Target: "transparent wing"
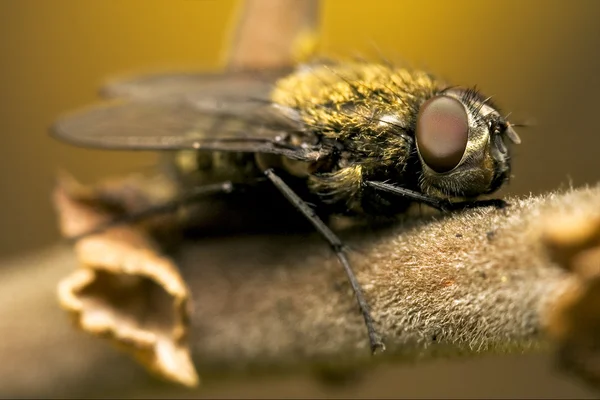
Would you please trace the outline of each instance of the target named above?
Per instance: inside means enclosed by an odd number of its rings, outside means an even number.
[[[134,150],[182,150],[187,149],[275,153],[296,159],[309,160],[319,156],[316,147],[310,145],[315,137],[308,137],[303,126],[293,110],[279,107],[271,103],[268,96],[272,86],[272,80],[255,80],[256,74],[231,74],[215,75],[188,74],[184,75],[158,75],[115,83],[104,89],[105,95],[123,98],[89,107],[63,117],[52,126],[52,133],[56,138],[79,146],[111,149]],[[290,134],[305,138],[306,142],[299,146],[290,146],[285,139]]]

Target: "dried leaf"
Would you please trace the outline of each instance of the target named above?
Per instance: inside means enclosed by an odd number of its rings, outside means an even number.
[[[107,338],[132,354],[146,367],[164,378],[189,386],[196,386],[199,380],[191,359],[188,343],[188,330],[190,293],[177,268],[170,259],[164,257],[158,247],[143,230],[128,225],[113,227],[100,233],[85,237],[76,243],[75,251],[81,267],[60,282],[58,294],[62,307],[71,312],[78,326],[89,333]],[[67,236],[87,231],[115,216],[89,204],[91,190],[70,182],[56,187],[54,199],[61,221],[62,233]],[[123,191],[119,192],[114,185],[113,194],[129,192]]]

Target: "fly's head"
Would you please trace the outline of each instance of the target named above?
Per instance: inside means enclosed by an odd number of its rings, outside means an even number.
[[[471,198],[497,191],[510,177],[510,151],[506,144],[507,139],[517,145],[521,140],[511,125],[490,102],[474,89],[449,88],[436,94],[421,105],[418,114],[415,134],[417,151],[422,168],[420,183],[421,189],[424,193],[441,198]]]

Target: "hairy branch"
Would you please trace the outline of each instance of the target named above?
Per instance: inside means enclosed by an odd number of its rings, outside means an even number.
[[[250,369],[268,372],[320,367],[334,368],[361,367],[391,359],[399,362],[429,356],[534,351],[551,343],[587,344],[598,335],[593,298],[585,290],[594,275],[591,271],[573,273],[553,262],[549,255],[565,264],[596,241],[595,231],[581,221],[600,221],[600,187],[524,199],[512,199],[508,211],[474,210],[439,218],[410,218],[393,226],[374,230],[358,227],[340,230],[352,248],[351,256],[389,349],[382,356],[371,358],[361,319],[342,272],[320,237],[313,235],[233,235],[185,242],[174,259],[192,294],[193,309],[188,338],[193,361],[205,380],[217,379],[218,375]],[[36,358],[35,364],[23,359],[0,370],[1,376],[7,377],[4,394],[37,395],[24,377],[35,376],[41,390],[57,393],[70,381],[73,386],[69,393],[90,393],[100,387],[145,387],[146,379],[125,369],[125,378],[119,381],[106,365],[124,365],[117,355],[62,329],[44,331],[44,341],[29,333],[8,332],[3,336],[6,351],[25,346]],[[171,303],[164,289],[157,298],[166,303],[155,303],[152,296],[143,298],[155,305],[143,319],[129,308],[119,308],[115,291],[87,292],[80,297],[88,302],[88,310],[118,311],[115,321],[156,333],[156,327],[145,323],[150,320],[161,320],[166,306]],[[2,293],[21,302],[37,304],[31,318],[41,323],[60,317],[42,307],[50,294],[40,286],[36,291],[16,290]],[[68,248],[40,256],[41,280],[64,274],[75,261]],[[7,273],[4,279],[18,289],[19,274]],[[0,310],[3,320],[11,318],[10,300]],[[63,212],[72,207],[86,208],[90,204],[64,202]],[[92,240],[106,241],[120,230],[116,229]],[[563,238],[557,237],[556,221],[560,219],[563,230]],[[67,357],[64,351],[65,340],[73,344]],[[130,273],[123,272],[115,275],[129,282]],[[122,227],[134,235],[142,232],[133,227]],[[100,265],[86,265],[92,271],[104,268]],[[35,264],[33,257],[19,263]],[[581,238],[592,236],[583,247]],[[554,243],[549,253],[544,243]],[[41,367],[52,361],[53,368]]]
[[[592,219],[600,214],[596,207],[600,194],[596,188],[524,200],[512,199],[509,210],[481,209],[437,217],[409,218],[394,227],[375,229],[369,226],[355,226],[340,232],[352,249],[351,258],[388,347],[387,355],[409,357],[443,353],[524,350],[541,343],[542,315],[547,302],[558,296],[567,274],[550,261],[542,241],[545,223],[576,211]],[[279,364],[306,359],[329,361],[341,357],[343,362],[369,359],[364,328],[343,273],[318,235],[289,235],[266,238],[259,236],[225,237],[191,241],[180,248],[175,262],[194,297],[195,310],[192,316],[192,347],[200,365],[230,365],[241,360],[251,363]],[[143,234],[129,225],[83,240],[78,246],[79,256],[86,267],[113,274],[138,274],[153,280],[161,287],[172,286],[166,276],[181,281],[175,269],[164,262],[151,246],[136,237]],[[73,232],[69,221],[97,223],[95,212],[58,190],[57,199],[66,232]],[[69,290],[80,296],[91,296],[77,278],[77,285],[67,284]],[[93,293],[92,297],[114,297],[114,285]],[[126,320],[140,318],[124,309]],[[148,272],[155,268],[165,271],[162,275]],[[113,301],[104,301],[106,307],[115,307]],[[106,190],[117,192],[114,186],[108,185]],[[130,257],[137,257],[134,262],[125,262]]]

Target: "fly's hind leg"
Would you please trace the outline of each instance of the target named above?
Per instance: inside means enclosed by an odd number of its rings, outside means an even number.
[[[371,350],[374,354],[378,348],[384,351],[385,347],[374,327],[374,322],[360,284],[357,280],[355,275],[346,256],[343,243],[333,231],[318,217],[313,209],[304,202],[272,169],[268,169],[264,172],[267,177],[275,186],[290,202],[294,206],[306,217],[330,245],[345,270],[355,295],[368,332]]]
[[[243,184],[226,181],[218,183],[204,185],[189,189],[181,196],[169,201],[146,208],[138,211],[123,215],[99,225],[91,230],[66,238],[70,241],[74,242],[90,235],[99,233],[107,229],[115,226],[138,222],[151,217],[161,214],[165,214],[177,211],[181,207],[191,204],[201,199],[219,194],[223,194],[232,193],[238,190],[242,190],[255,183],[264,181],[264,178],[258,178],[255,182],[247,184]]]

